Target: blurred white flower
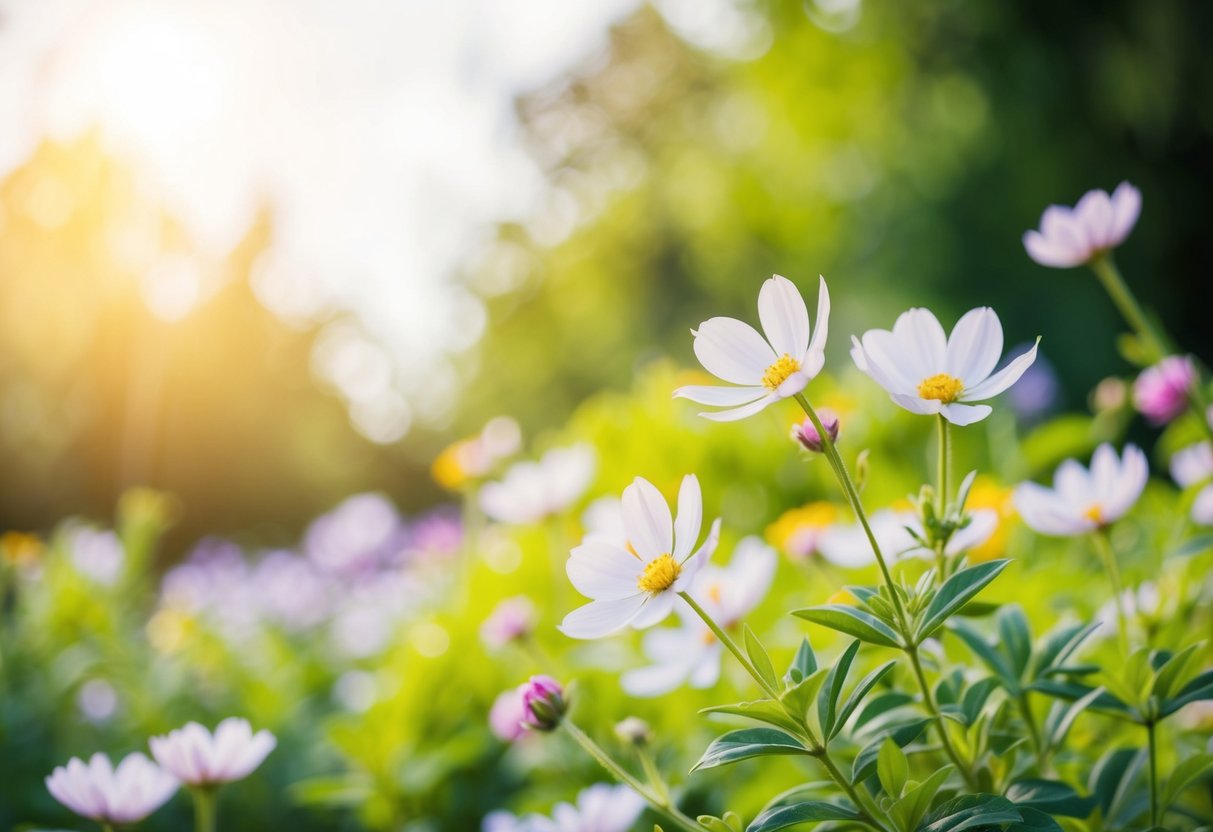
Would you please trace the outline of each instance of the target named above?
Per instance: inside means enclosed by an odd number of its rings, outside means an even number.
[[[1158,584],[1151,582],[1144,582],[1137,587],[1123,590],[1120,597],[1120,603],[1123,607],[1127,619],[1131,621],[1139,616],[1154,617],[1160,609],[1162,597]],[[1101,606],[1096,612],[1093,620],[1100,625],[1100,632],[1114,637],[1119,625],[1117,601],[1113,598]]]
[[[1079,266],[1120,245],[1132,230],[1138,218],[1141,207],[1141,195],[1137,188],[1123,181],[1111,195],[1100,189],[1088,191],[1074,207],[1051,205],[1043,212],[1039,230],[1031,230],[1024,233],[1023,242],[1030,257],[1041,265],[1060,268]]]
[[[77,705],[83,716],[89,721],[95,724],[103,724],[112,718],[117,709],[118,701],[117,694],[112,685],[104,679],[90,679],[82,685],[77,695]]]
[[[586,538],[597,537],[625,548],[627,544],[627,535],[624,527],[622,503],[618,496],[604,496],[595,500],[588,505],[581,516]]]
[[[1021,483],[1014,491],[1014,504],[1027,525],[1039,533],[1056,536],[1074,536],[1106,527],[1124,515],[1140,497],[1148,478],[1148,464],[1144,453],[1134,445],[1127,445],[1120,459],[1111,445],[1105,442],[1096,449],[1089,470],[1073,459],[1066,460],[1056,470],[1053,489],[1031,482]]]
[[[488,814],[483,823],[481,832],[629,832],[644,809],[644,800],[627,785],[596,784],[579,792],[575,805],[562,802],[553,807],[551,818],[535,814],[519,817],[505,811],[498,811]]]
[[[700,413],[703,417],[718,421],[738,420],[757,413],[772,403],[799,393],[822,370],[831,299],[824,278],[820,278],[816,328],[810,340],[810,322],[806,304],[796,287],[789,279],[776,275],[764,282],[759,295],[758,306],[763,335],[743,321],[727,317],[715,317],[703,322],[694,333],[694,351],[703,367],[718,378],[736,386],[683,386],[673,394],[700,404],[730,408],[725,410]]]
[[[532,523],[561,512],[579,499],[591,483],[596,467],[596,455],[588,444],[581,443],[569,447],[549,450],[538,462],[521,462],[512,466],[501,481],[486,483],[480,491],[480,505],[489,517],[500,522],[514,524]]]
[[[153,737],[148,741],[156,762],[188,786],[211,786],[243,779],[260,765],[276,745],[276,739],[269,731],[261,730],[254,734],[248,720],[232,717],[220,722],[213,734],[195,721],[164,736]]]
[[[722,646],[701,618],[687,606],[681,605],[676,609],[682,624],[678,627],[653,630],[645,634],[641,647],[653,665],[626,672],[621,679],[623,689],[633,696],[656,696],[673,690],[686,681],[694,688],[707,688],[715,684],[720,675]],[[747,537],[740,542],[729,565],[725,567],[705,566],[691,586],[690,593],[723,629],[735,627],[762,601],[770,587],[778,563],[775,551],[756,537]]]
[[[1189,446],[1176,452],[1172,457],[1170,467],[1173,479],[1184,489],[1213,479],[1213,446],[1207,440]],[[1199,491],[1194,499],[1190,515],[1194,522],[1204,525],[1213,525],[1213,483],[1208,483]]]
[[[932,553],[921,544],[925,535],[919,516],[912,510],[881,509],[871,514],[868,522],[886,560],[894,561],[907,556],[926,556]],[[832,527],[825,532],[819,545],[822,556],[836,565],[848,568],[860,568],[876,563],[871,544],[863,527],[857,523]],[[953,557],[985,543],[996,531],[999,520],[997,511],[987,509],[977,509],[968,512],[969,523],[953,533],[945,548],[945,554]]]
[[[490,648],[497,649],[527,636],[531,633],[534,627],[536,614],[535,605],[528,596],[519,596],[501,600],[483,623],[480,629],[481,640]]]
[[[719,536],[720,519],[715,520],[703,545],[695,550],[702,524],[702,495],[696,476],[685,476],[679,492],[677,522],[672,519],[669,507],[660,493],[649,481],[638,477],[623,492],[623,517],[628,539],[627,547],[591,536],[573,549],[567,562],[567,573],[575,588],[593,601],[568,614],[559,629],[572,638],[599,638],[629,625],[642,629],[662,621],[673,608],[676,594],[690,587],[696,575],[711,556]]]
[[[987,306],[966,312],[947,337],[936,316],[927,309],[913,308],[899,316],[892,331],[877,329],[867,331],[861,339],[853,337],[852,358],[857,367],[886,390],[894,402],[905,409],[918,414],[940,414],[951,423],[964,426],[985,419],[993,410],[986,404],[971,404],[993,398],[1013,385],[1035,360],[1038,342],[998,372],[993,372],[1002,354],[1003,332],[997,314]]]
[[[70,538],[70,552],[73,564],[77,571],[96,582],[108,586],[113,585],[121,575],[125,560],[125,552],[122,542],[113,531],[102,531],[84,527],[74,531]]]
[[[129,824],[141,821],[165,803],[179,787],[178,780],[137,751],[127,756],[115,768],[105,754],[95,753],[86,764],[77,758],[72,758],[65,767],[56,767],[45,782],[49,791],[54,798],[77,814],[104,824]]]
[[[328,513],[319,517],[310,524],[305,537],[304,552],[322,571],[343,576],[368,573],[392,558],[395,549],[401,545],[404,532],[403,523],[394,505],[381,493],[365,493],[349,497]]]

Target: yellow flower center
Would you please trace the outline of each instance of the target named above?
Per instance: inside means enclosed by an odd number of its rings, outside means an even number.
[[[786,354],[783,354],[772,364],[766,370],[762,379],[762,384],[769,389],[776,390],[787,378],[800,369],[800,363]]]
[[[647,563],[637,583],[640,590],[650,593],[657,593],[665,590],[672,586],[679,576],[681,571],[681,565],[669,554],[664,554]]]
[[[1103,522],[1103,514],[1102,507],[1097,503],[1089,506],[1083,513],[1083,517],[1101,526]]]
[[[954,402],[959,398],[964,386],[961,380],[944,373],[940,373],[925,379],[918,386],[919,398],[937,400],[946,404]]]

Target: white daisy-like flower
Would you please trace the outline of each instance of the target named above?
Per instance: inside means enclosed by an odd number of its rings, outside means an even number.
[[[1100,189],[1088,191],[1074,207],[1051,205],[1043,212],[1039,230],[1030,230],[1024,234],[1023,243],[1030,257],[1042,265],[1060,268],[1079,266],[1120,245],[1132,230],[1139,216],[1142,200],[1140,192],[1128,182],[1122,182],[1111,195]]]
[[[1021,483],[1014,491],[1014,501],[1016,508],[1028,526],[1039,533],[1054,536],[1074,536],[1098,530],[1111,524],[1127,513],[1141,495],[1148,478],[1148,464],[1144,451],[1133,445],[1127,445],[1121,459],[1110,444],[1104,443],[1095,450],[1089,470],[1073,459],[1064,460],[1055,473],[1053,489],[1031,482]]]
[[[490,813],[482,823],[482,832],[626,832],[632,828],[645,807],[643,798],[628,786],[599,783],[580,791],[574,804],[562,802],[553,807],[551,817],[534,814],[518,817],[507,811],[501,810]]]
[[[498,522],[513,524],[529,524],[561,512],[579,499],[592,482],[596,467],[596,456],[592,447],[584,442],[568,447],[549,450],[538,462],[521,462],[512,466],[501,481],[484,484],[480,492],[480,505],[487,515]]]
[[[822,370],[830,306],[829,294],[824,278],[820,278],[816,326],[810,339],[810,320],[804,299],[791,280],[775,275],[764,283],[759,295],[758,310],[764,335],[742,321],[727,317],[715,317],[704,322],[694,332],[694,350],[703,367],[717,377],[736,386],[683,386],[673,394],[701,404],[729,408],[725,410],[701,413],[706,418],[718,421],[735,421],[757,413],[772,403],[799,393]]]
[[[1202,483],[1206,483],[1195,496],[1190,515],[1194,522],[1204,525],[1213,525],[1213,483],[1207,483],[1213,476],[1213,446],[1207,440],[1184,448],[1173,455],[1170,463],[1171,475],[1179,486],[1186,488]]]
[[[867,331],[861,339],[853,337],[851,355],[858,368],[882,386],[899,406],[917,414],[940,414],[951,423],[964,426],[982,420],[993,411],[987,404],[971,404],[993,398],[1013,385],[1036,359],[1037,343],[998,372],[993,372],[1002,354],[1003,332],[997,314],[987,306],[966,312],[947,337],[936,316],[927,309],[913,308],[899,316],[892,331],[877,329]]]
[[[45,782],[49,791],[54,798],[80,816],[105,824],[131,824],[141,821],[165,803],[180,788],[177,779],[137,752],[127,756],[115,767],[104,753],[95,753],[87,764],[75,757],[64,766],[56,767]]]
[[[647,697],[665,694],[687,681],[692,688],[709,688],[718,681],[721,668],[722,646],[701,618],[686,605],[677,607],[680,627],[656,629],[645,634],[641,647],[653,665],[626,672],[621,678],[622,688],[631,695]],[[776,552],[756,537],[747,537],[739,543],[728,567],[706,566],[699,574],[689,592],[723,629],[736,627],[764,598],[772,583],[777,563]]]
[[[926,556],[932,554],[920,541],[926,537],[920,518],[911,510],[882,509],[873,513],[869,519],[870,526],[885,559],[894,562],[908,556]],[[833,564],[847,568],[861,568],[875,563],[875,557],[867,534],[860,524],[834,526],[825,533],[820,545],[821,555]],[[997,511],[988,509],[976,509],[968,512],[969,522],[951,535],[945,547],[945,555],[955,557],[986,542],[996,531],[999,520]]]
[[[586,639],[602,637],[629,625],[640,629],[661,622],[672,610],[676,594],[688,588],[715,548],[719,537],[720,519],[715,520],[703,544],[695,550],[702,524],[702,496],[697,477],[688,474],[681,483],[676,521],[663,497],[651,483],[639,477],[623,491],[622,507],[627,543],[622,545],[599,536],[589,535],[571,552],[566,573],[577,590],[593,601],[566,616],[559,629],[570,637]]]
[[[220,722],[213,734],[197,722],[190,722],[164,736],[154,737],[149,740],[149,746],[157,762],[188,786],[211,786],[243,779],[260,765],[276,745],[276,739],[269,731],[261,730],[254,734],[248,720],[232,717]]]

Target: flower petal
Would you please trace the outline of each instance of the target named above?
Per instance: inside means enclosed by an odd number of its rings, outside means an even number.
[[[766,395],[769,391],[763,386],[742,386],[736,387],[714,386],[685,386],[674,390],[674,398],[684,398],[697,403],[712,406],[733,407],[750,403]]]
[[[947,342],[945,364],[945,372],[960,379],[966,387],[974,386],[985,380],[995,368],[1002,354],[1003,344],[1003,331],[997,314],[990,307],[981,307],[969,311],[957,322]]]
[[[697,542],[702,522],[702,495],[700,485],[696,476],[691,474],[684,477],[679,491],[677,517],[675,518],[673,556],[680,564],[690,554]]]
[[[774,349],[776,356],[785,355],[798,360],[807,352],[809,341],[809,316],[803,297],[791,281],[779,275],[775,275],[764,283],[760,291],[758,302],[759,317],[767,340]]]
[[[932,373],[923,373],[917,365],[912,362],[908,352],[890,331],[876,329],[864,333],[861,344],[864,360],[862,369],[888,392],[893,393],[910,394],[916,392],[918,384]]]
[[[1032,259],[1041,265],[1056,268],[1070,268],[1083,264],[1089,257],[1088,251],[1082,250],[1053,238],[1047,237],[1035,230],[1024,233],[1023,243],[1027,252]]]
[[[586,540],[572,551],[566,565],[566,572],[572,584],[582,595],[597,600],[610,600],[628,596],[638,591],[638,578],[644,568],[641,561],[611,543],[599,538]]]
[[[1109,195],[1101,189],[1087,191],[1075,206],[1074,213],[1079,228],[1089,248],[1093,250],[1108,248],[1113,224],[1113,209]]]
[[[926,308],[913,308],[901,314],[895,323],[892,332],[899,350],[905,353],[905,366],[913,370],[915,384],[923,379],[943,371],[945,362],[947,339],[943,328],[934,314]]]
[[[646,562],[672,551],[673,539],[673,524],[669,507],[661,493],[649,481],[638,476],[623,492],[622,505],[624,524],[629,540],[637,554]]]
[[[828,327],[831,304],[828,288],[824,277],[819,275],[819,293],[816,317],[813,323],[812,338],[802,364],[811,378],[819,372],[824,361],[824,355],[825,347],[828,336]]]
[[[743,322],[729,317],[716,317],[702,323],[695,333],[694,352],[705,369],[722,380],[737,384],[754,386],[760,385],[765,371],[777,358],[772,348],[757,331]]]
[[[940,412],[949,422],[958,426],[964,426],[978,422],[989,416],[992,411],[991,407],[983,404],[975,405],[953,403],[942,406]]]
[[[1091,530],[1096,526],[1093,522],[1080,516],[1069,513],[1066,505],[1055,492],[1035,483],[1027,482],[1019,485],[1014,491],[1013,501],[1017,510],[1027,525],[1039,533],[1055,536],[1074,536]]]
[[[637,615],[649,597],[642,592],[629,597],[610,600],[594,601],[568,613],[558,629],[570,638],[587,639],[600,638],[626,627]]]
[[[1140,191],[1128,182],[1121,182],[1111,196],[1113,212],[1112,226],[1109,245],[1116,246],[1123,242],[1134,227],[1140,213],[1142,200]]]
[[[994,397],[1006,390],[1015,383],[1035,360],[1040,339],[1038,338],[1030,349],[1013,360],[1004,368],[972,388],[962,391],[961,402],[980,401]]]
[[[655,625],[666,619],[673,609],[676,593],[668,589],[667,590],[648,596],[648,600],[630,623],[634,629],[644,629]]]
[[[769,393],[765,396],[751,403],[740,407],[720,411],[702,412],[697,415],[707,419],[720,422],[737,421],[759,412],[772,403],[779,400],[779,396]]]
[[[921,398],[915,395],[901,394],[894,393],[890,396],[895,403],[911,412],[924,415],[933,415],[941,412],[943,405],[939,400]]]

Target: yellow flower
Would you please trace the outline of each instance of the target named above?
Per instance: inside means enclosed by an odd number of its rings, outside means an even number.
[[[787,511],[766,529],[765,536],[770,544],[790,557],[799,559],[808,557],[816,551],[822,534],[834,524],[838,515],[838,509],[834,504],[826,502],[815,502]]]
[[[19,568],[24,568],[32,566],[40,559],[43,551],[43,545],[39,538],[31,534],[11,531],[0,535],[0,562],[7,563]]]
[[[983,475],[976,477],[965,507],[970,510],[983,509],[993,510],[998,513],[999,522],[993,534],[983,543],[969,550],[967,554],[970,563],[981,563],[1003,556],[1015,513],[1013,498],[1013,489],[999,484],[988,476]]]
[[[840,589],[831,595],[827,600],[827,604],[838,605],[854,605],[858,603],[857,598],[845,589]]]
[[[473,441],[465,439],[457,441],[446,448],[436,457],[431,467],[431,473],[435,481],[444,488],[453,491],[458,491],[471,477],[463,462],[466,457]]]

